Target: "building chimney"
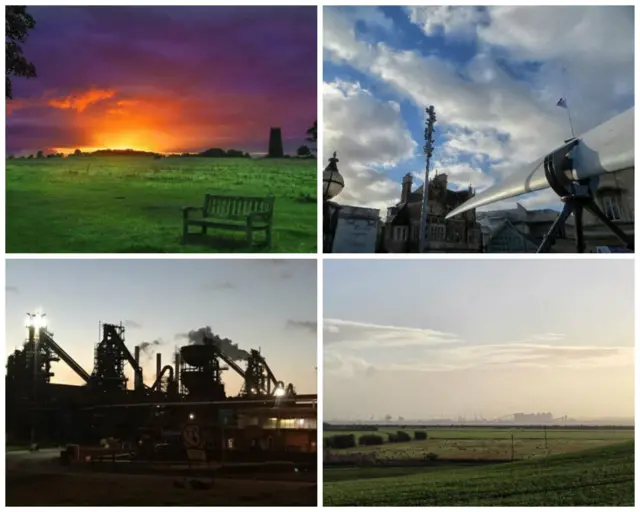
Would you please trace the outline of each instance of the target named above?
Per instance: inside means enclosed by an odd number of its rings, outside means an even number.
[[[161,373],[162,369],[161,362],[161,355],[162,354],[158,353],[156,355],[156,379],[160,378]]]
[[[141,389],[143,386],[141,375],[140,364],[140,347],[135,345],[134,350],[134,359],[136,366],[134,370],[134,389],[137,390]]]
[[[179,352],[175,352],[175,368],[174,379],[177,385],[178,393],[180,390],[180,383],[181,377],[180,375],[181,357]]]
[[[403,178],[402,184],[401,201],[403,203],[407,202],[411,192],[412,184],[412,175],[408,172]]]

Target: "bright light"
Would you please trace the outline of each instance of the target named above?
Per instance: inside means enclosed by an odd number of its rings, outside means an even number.
[[[278,388],[274,391],[274,396],[279,397],[283,396],[285,395],[285,391],[282,387]]]
[[[45,328],[47,324],[46,319],[46,314],[39,311],[34,313],[28,313],[25,322],[26,327],[32,327],[38,330],[42,328]]]
[[[298,422],[299,426],[303,426],[304,424],[304,419],[299,419]]]
[[[195,415],[192,413],[189,414],[189,419],[192,420],[195,418]]]

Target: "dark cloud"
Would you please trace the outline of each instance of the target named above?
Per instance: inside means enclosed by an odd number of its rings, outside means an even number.
[[[234,360],[246,360],[250,354],[246,351],[239,348],[238,344],[227,338],[223,338],[213,332],[209,326],[193,330],[192,330],[187,333],[180,333],[175,335],[175,340],[181,340],[186,339],[189,344],[212,344],[219,348],[225,355]]]
[[[287,320],[286,327],[289,329],[297,329],[306,330],[314,334],[318,333],[317,332],[317,321],[307,321]]]

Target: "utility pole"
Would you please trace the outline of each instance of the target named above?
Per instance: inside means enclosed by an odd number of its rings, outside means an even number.
[[[430,159],[433,151],[433,127],[436,121],[435,109],[432,105],[425,109],[427,116],[425,123],[425,129],[424,136],[425,140],[424,151],[426,158],[426,162],[425,175],[423,189],[423,196],[419,234],[419,252],[422,253],[426,251],[426,241],[428,217],[428,204],[429,182]]]

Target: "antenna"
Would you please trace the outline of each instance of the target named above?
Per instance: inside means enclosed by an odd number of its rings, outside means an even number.
[[[419,252],[422,253],[426,251],[426,240],[428,221],[428,203],[429,181],[429,176],[430,160],[433,150],[433,126],[436,122],[435,107],[432,105],[425,109],[427,116],[425,123],[425,131],[424,136],[425,140],[424,151],[426,158],[425,177],[423,187],[423,198],[420,222],[419,239]]]

